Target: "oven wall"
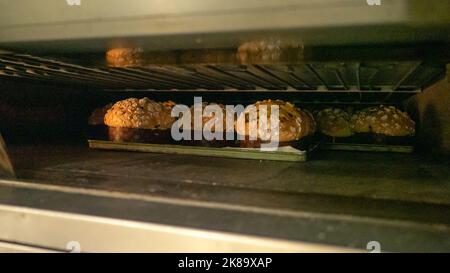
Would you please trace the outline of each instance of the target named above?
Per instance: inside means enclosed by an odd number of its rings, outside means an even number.
[[[406,101],[408,111],[412,114],[414,119],[418,122],[418,150],[436,155],[450,155],[450,80],[449,73],[447,73],[447,77],[431,86],[425,89],[423,93],[417,95]]]
[[[39,143],[44,142],[57,143],[69,143],[72,141],[80,141],[84,136],[87,118],[94,107],[98,104],[95,90],[84,89],[31,83],[16,81],[5,81],[0,80],[0,132],[7,143]]]

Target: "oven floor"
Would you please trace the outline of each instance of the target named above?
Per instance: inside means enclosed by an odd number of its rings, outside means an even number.
[[[436,212],[436,208],[447,208],[450,204],[450,169],[447,164],[428,161],[411,154],[370,153],[327,151],[318,152],[310,162],[300,163],[242,160],[175,155],[95,150],[82,146],[14,146],[9,149],[19,179],[42,183],[127,193],[216,202],[228,204],[247,205],[280,209],[303,209],[324,212],[339,212],[354,215],[366,215],[370,212],[377,216],[397,218],[403,217],[426,221],[434,221],[431,211]],[[377,210],[386,206],[392,206],[397,209],[391,211]],[[446,217],[442,219],[450,224],[450,217]]]
[[[429,227],[438,228],[440,232],[444,231],[447,237],[450,233],[450,170],[447,164],[425,159],[412,154],[402,154],[320,151],[309,161],[304,163],[259,161],[127,152],[92,150],[84,146],[13,146],[8,149],[15,167],[18,180],[25,181],[31,185],[53,185],[127,195],[139,198],[153,197],[187,201],[193,204],[205,202],[220,209],[228,209],[242,211],[258,211],[284,217],[296,217],[296,213],[327,215],[344,219],[375,219],[376,223],[390,221],[420,225],[419,230]],[[299,235],[293,227],[287,230],[271,227],[273,236],[291,239]],[[202,221],[191,219],[188,212],[182,224],[198,227]],[[167,216],[159,221],[175,225],[178,220]],[[266,230],[256,228],[252,232],[265,236]],[[219,224],[208,223],[214,229],[223,229]],[[245,221],[234,224],[237,229],[243,228]],[[434,245],[431,240],[429,249],[433,250]]]
[[[19,179],[42,181],[70,186],[92,188],[142,194],[167,195],[176,197],[200,199],[210,196],[221,199],[221,193],[231,191],[265,193],[275,195],[304,195],[308,194],[338,197],[349,197],[450,205],[450,169],[445,161],[440,163],[409,154],[370,153],[334,151],[320,151],[308,162],[299,163],[201,157],[178,155],[93,150],[83,146],[14,146],[8,148]],[[240,200],[245,202],[252,200]],[[229,200],[235,202],[239,200]]]

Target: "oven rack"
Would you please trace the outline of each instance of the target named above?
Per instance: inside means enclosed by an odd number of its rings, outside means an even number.
[[[420,92],[425,87],[445,75],[445,66],[435,65],[419,61],[375,61],[359,62],[355,61],[337,62],[308,62],[292,64],[229,64],[225,63],[215,64],[170,64],[150,65],[135,67],[120,67],[92,66],[81,65],[29,55],[8,53],[0,55],[0,77],[12,80],[27,81],[50,84],[116,91],[199,91],[206,92],[210,91],[233,92],[289,92],[351,94],[360,99],[364,95],[368,95],[380,101],[388,99],[394,95],[402,99]]]

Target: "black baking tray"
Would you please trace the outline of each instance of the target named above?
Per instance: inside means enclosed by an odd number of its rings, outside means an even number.
[[[348,137],[333,137],[322,134],[317,134],[316,140],[319,145],[319,148],[325,150],[342,150],[355,151],[378,152],[387,152],[410,153],[414,152],[415,140],[414,136],[388,136],[379,134],[363,133],[359,133]]]
[[[197,155],[202,156],[222,157],[263,160],[294,161],[300,162],[308,160],[308,156],[317,146],[312,137],[305,137],[298,141],[280,143],[278,149],[274,151],[269,151],[260,149],[261,142],[256,141],[254,142],[235,140],[187,140],[177,141],[172,138],[170,133],[170,129],[165,130],[155,129],[150,130],[146,129],[135,129],[113,128],[103,125],[89,126],[88,135],[89,148],[99,149],[122,150],[131,151]],[[111,135],[110,132],[116,130],[123,132],[123,134],[115,134]],[[237,139],[236,133],[233,139]]]

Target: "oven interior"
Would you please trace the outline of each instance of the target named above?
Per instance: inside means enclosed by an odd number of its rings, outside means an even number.
[[[427,33],[424,29],[411,40],[395,41],[394,27],[378,27],[373,32],[374,41],[343,39],[346,43],[323,43],[323,37],[333,32],[334,27],[323,32],[309,28],[300,32],[291,29],[279,30],[288,36],[301,34],[312,39],[301,48],[301,54],[274,61],[243,63],[236,60],[236,43],[247,33],[219,32],[204,36],[184,35],[127,38],[125,44],[162,48],[148,53],[149,63],[128,67],[110,67],[105,60],[106,45],[114,45],[101,39],[70,39],[59,41],[24,41],[17,32],[11,42],[2,43],[0,54],[0,131],[14,170],[14,177],[4,176],[0,183],[0,250],[17,244],[32,250],[65,251],[67,242],[80,241],[84,251],[311,251],[371,251],[370,242],[378,242],[383,251],[415,251],[436,252],[450,250],[450,94],[449,66],[450,54],[448,40],[434,39],[445,34],[448,29]],[[374,105],[393,105],[406,111],[416,122],[416,135],[413,142],[414,152],[408,153],[315,150],[306,162],[284,162],[170,154],[97,150],[88,148],[88,117],[95,108],[130,97],[148,97],[157,101],[171,101],[191,105],[195,96],[201,96],[203,101],[246,105],[262,99],[282,99],[312,111],[331,106],[359,109]],[[259,31],[247,32],[251,40],[266,36]],[[355,27],[348,36],[361,38],[363,30]],[[381,28],[392,36],[375,35]],[[408,29],[399,28],[409,37]],[[254,14],[264,14],[262,9]]]

